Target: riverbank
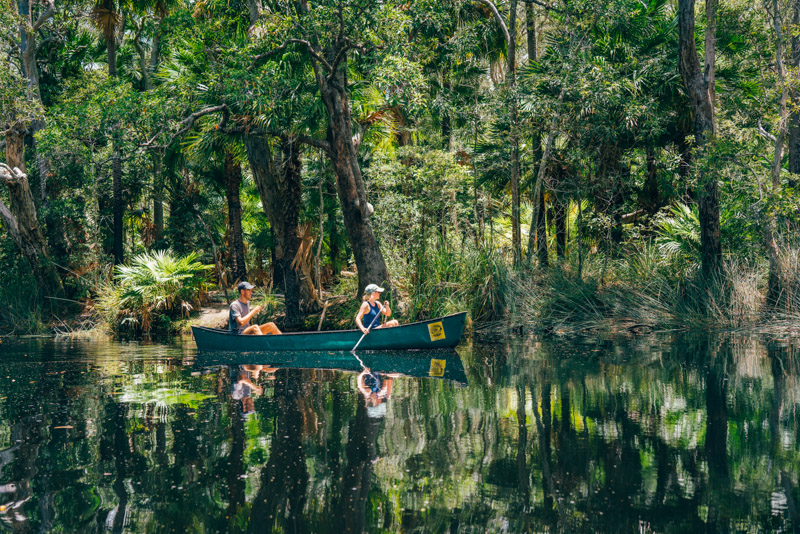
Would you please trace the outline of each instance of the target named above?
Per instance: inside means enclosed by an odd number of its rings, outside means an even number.
[[[484,251],[437,251],[427,264],[414,268],[425,271],[424,278],[398,268],[392,304],[395,317],[404,323],[468,310],[468,331],[491,337],[527,334],[564,336],[585,334],[638,335],[661,331],[732,331],[792,335],[800,333],[800,274],[794,262],[788,262],[781,273],[784,290],[774,304],[767,300],[768,270],[765,263],[728,260],[719,276],[709,281],[700,280],[695,263],[662,254],[652,247],[640,247],[620,257],[593,255],[579,261],[572,257],[545,269],[529,267],[512,268],[501,254]],[[31,310],[29,318],[5,330],[6,334],[93,335],[111,334],[136,338],[144,334],[134,315],[113,310],[104,317],[94,301],[88,301],[79,306],[72,302],[66,313],[55,313],[45,320],[41,311]],[[235,293],[207,289],[191,304],[185,303],[177,313],[166,314],[154,305],[144,306],[153,337],[189,332],[192,325],[225,328],[229,303]],[[320,296],[326,307],[307,314],[302,331],[351,329],[359,304],[353,279],[347,279]],[[261,305],[264,311],[254,320],[259,323],[274,321],[285,331],[282,295],[257,291],[251,305]]]

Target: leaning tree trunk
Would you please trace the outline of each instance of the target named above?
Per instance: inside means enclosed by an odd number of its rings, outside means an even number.
[[[300,286],[298,273],[290,267],[299,248],[298,227],[301,198],[301,166],[298,142],[294,138],[285,137],[280,139],[280,149],[274,154],[268,138],[253,135],[244,137],[249,161],[264,210],[269,220],[275,239],[275,252],[273,268],[274,286],[284,290],[286,314],[284,327],[288,330],[294,330],[303,326],[304,318],[300,305]]]
[[[228,231],[230,238],[230,244],[231,268],[234,281],[242,281],[247,279],[247,274],[244,253],[244,245],[242,231],[242,212],[240,198],[240,189],[242,181],[242,175],[241,166],[230,152],[225,151],[224,172],[227,193],[228,215]]]
[[[357,148],[354,141],[349,96],[347,90],[346,61],[343,61],[333,76],[318,74],[318,82],[328,114],[328,132],[329,156],[337,178],[337,189],[347,233],[353,250],[359,277],[359,294],[370,283],[383,284],[389,282],[389,274],[370,221],[364,184],[358,160]]]
[[[6,132],[6,156],[8,165],[0,167],[0,180],[7,186],[9,193],[10,209],[0,200],[0,218],[4,223],[8,232],[30,264],[37,283],[49,296],[63,297],[63,286],[55,268],[49,260],[47,245],[39,224],[36,209],[25,171],[24,156],[24,133],[12,128]]]
[[[714,115],[714,69],[716,18],[716,0],[706,0],[707,18],[705,64],[705,75],[698,58],[695,43],[695,0],[679,0],[678,24],[679,28],[679,70],[692,106],[695,141],[698,147],[705,146],[715,134]],[[705,172],[699,176],[698,193],[698,202],[701,236],[702,262],[703,276],[708,277],[720,272],[722,260],[719,195],[719,187],[715,175]]]

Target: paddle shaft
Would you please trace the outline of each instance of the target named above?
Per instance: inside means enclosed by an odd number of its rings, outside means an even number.
[[[360,344],[364,337],[368,334],[375,322],[380,316],[382,312],[383,308],[382,304],[378,301],[379,307],[379,311],[373,319],[368,327],[366,332],[362,334],[360,339],[351,351],[354,352]]]

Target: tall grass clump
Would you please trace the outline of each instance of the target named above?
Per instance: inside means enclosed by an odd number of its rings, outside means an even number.
[[[408,300],[410,304],[407,315],[409,320],[421,320],[466,310],[470,311],[472,320],[481,321],[492,320],[503,314],[507,302],[510,274],[505,260],[501,254],[486,247],[475,248],[467,247],[459,249],[440,239],[438,246],[431,247],[426,254],[419,254],[415,260],[412,273],[408,277]]]
[[[102,288],[95,307],[112,332],[136,334],[167,331],[172,320],[189,314],[201,301],[209,285],[209,275],[213,268],[198,261],[199,255],[194,252],[181,257],[168,250],[148,252],[135,256],[128,265],[117,265],[114,270],[114,282]]]

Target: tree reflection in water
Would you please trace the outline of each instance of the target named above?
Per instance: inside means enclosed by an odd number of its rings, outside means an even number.
[[[389,402],[375,411],[359,389],[358,374],[351,371],[247,368],[250,393],[234,399],[238,377],[227,367],[198,368],[185,360],[192,348],[88,342],[4,342],[0,376],[0,526],[16,532],[83,531],[332,532],[414,531],[491,532],[564,531],[587,532],[659,532],[796,531],[800,526],[800,424],[796,415],[800,399],[800,343],[777,339],[674,336],[615,341],[550,339],[531,344],[465,347],[461,352],[469,381],[468,387],[430,377],[396,377]]]

